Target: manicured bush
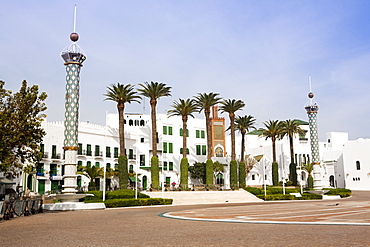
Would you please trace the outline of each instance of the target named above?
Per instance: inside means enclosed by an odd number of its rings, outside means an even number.
[[[107,208],[124,207],[137,206],[141,206],[160,205],[171,205],[173,201],[173,199],[161,198],[145,198],[143,199],[111,199],[107,200],[104,202]]]
[[[300,200],[317,200],[322,199],[322,195],[311,193],[304,193],[303,192],[302,197],[298,197],[295,199]]]
[[[240,188],[244,188],[246,185],[246,175],[245,164],[244,162],[240,162],[239,165],[239,186]]]
[[[181,159],[180,168],[180,187],[185,190],[188,189],[188,160],[187,158],[183,158]]]
[[[273,185],[276,186],[277,186],[279,181],[277,180],[279,180],[278,169],[278,164],[275,162],[273,162],[272,165],[272,175]]]
[[[159,162],[158,157],[154,156],[151,159],[151,187],[154,189],[159,189]]]
[[[231,189],[237,189],[238,187],[238,181],[237,166],[237,162],[234,160],[233,159],[230,163],[230,183]]]
[[[309,175],[307,179],[307,187],[309,188],[313,188],[314,184],[314,180],[312,176]]]
[[[257,197],[265,200],[266,201],[284,200],[294,200],[297,198],[293,195],[287,194],[283,195],[285,194],[272,194],[268,195],[270,194],[266,195],[266,197],[263,195],[258,195]]]
[[[325,188],[322,190],[328,190],[330,191],[325,194],[326,195],[340,195],[341,197],[342,198],[351,196],[352,192],[351,190],[347,189],[338,188],[334,189],[330,188]]]
[[[205,182],[206,186],[210,186],[209,187],[213,185],[213,164],[212,160],[207,160],[206,163],[206,177]]]
[[[122,190],[118,190],[110,192],[111,191],[106,191],[106,199],[126,199],[135,198],[135,191],[133,190],[128,189],[124,189]],[[89,191],[85,193],[88,194],[92,194],[95,196],[89,196],[82,199],[81,201],[88,202],[97,202],[97,201],[101,202],[103,198],[103,192],[101,191]],[[138,198],[150,198],[148,195],[138,192]]]
[[[291,181],[293,186],[296,186],[297,184],[297,178],[296,165],[295,163],[291,163],[289,167],[290,172],[289,177],[290,181]]]
[[[265,192],[262,191],[264,190],[259,189],[261,188],[251,187],[246,187],[243,189],[255,195],[260,195]]]
[[[129,176],[128,175],[128,161],[126,156],[119,156],[118,159],[118,173],[120,189],[127,189],[128,185]]]

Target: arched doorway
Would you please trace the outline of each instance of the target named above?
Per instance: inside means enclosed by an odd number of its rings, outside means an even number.
[[[147,176],[144,175],[142,178],[143,180],[143,190],[146,190],[147,188]]]
[[[224,183],[223,173],[222,175],[222,173],[218,173],[216,176],[216,184],[221,185],[225,184]]]
[[[27,186],[26,186],[29,190],[33,190],[33,185],[32,187],[33,183],[33,175],[29,174],[31,175],[28,175],[27,180]]]
[[[334,182],[334,175],[331,175],[329,178],[330,187],[335,187]]]

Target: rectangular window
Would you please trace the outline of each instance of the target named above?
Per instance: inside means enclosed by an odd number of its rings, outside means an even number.
[[[169,151],[169,153],[173,153],[173,143],[168,143],[169,147],[168,145]]]
[[[140,166],[145,166],[145,154],[141,154],[140,157]]]
[[[110,147],[107,146],[106,149],[106,157],[111,157],[111,154]]]
[[[203,130],[201,130],[201,138],[204,139],[205,137],[205,131]]]
[[[207,152],[206,145],[202,145],[202,155],[207,155]]]
[[[196,155],[201,155],[201,145],[196,145]]]
[[[169,171],[173,171],[173,162],[169,162]]]
[[[200,138],[200,130],[196,130],[196,138]]]
[[[252,174],[252,180],[255,180],[255,174]]]
[[[144,138],[139,139],[141,140],[141,143],[144,143]]]
[[[83,166],[83,161],[79,160],[81,161],[78,161],[78,166]]]
[[[173,131],[172,127],[168,127],[168,135],[173,135]]]
[[[108,163],[106,165],[106,170],[110,170],[111,169],[111,165],[112,164]]]
[[[118,171],[118,163],[116,163],[115,166],[115,170]]]
[[[55,152],[57,152],[56,148],[57,149],[56,145],[52,145],[52,158],[55,159],[57,158],[57,153]]]
[[[57,176],[57,164],[50,164],[50,175],[53,176]]]
[[[100,168],[100,163],[99,162],[95,162],[95,166],[96,168]]]
[[[95,156],[100,156],[100,146],[99,145],[95,145]]]
[[[36,168],[36,175],[39,176],[44,176],[44,163],[39,163]]]
[[[87,149],[86,154],[87,156],[91,156],[92,154],[91,148],[91,144],[87,144]]]
[[[133,149],[129,149],[129,159],[134,159]]]
[[[91,168],[91,161],[87,161],[87,167]]]
[[[119,154],[119,148],[118,147],[114,147],[114,158],[118,158]]]
[[[166,171],[167,169],[167,162],[165,160],[163,163],[163,170]]]
[[[169,181],[171,181],[171,177],[166,177],[165,186],[168,187],[169,187],[171,182]]]
[[[163,153],[167,153],[167,142],[163,142]]]
[[[167,135],[167,126],[163,126],[163,134],[166,135]]]
[[[82,143],[78,143],[78,150],[77,154],[80,155],[82,155]]]

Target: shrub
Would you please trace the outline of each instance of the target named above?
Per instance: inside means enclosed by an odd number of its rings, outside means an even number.
[[[313,188],[314,182],[314,181],[313,177],[309,175],[309,177],[307,179],[307,183],[308,187],[307,185],[308,188]]]
[[[329,188],[325,188],[324,190],[328,190],[330,191],[325,194],[328,195],[340,195],[341,197],[342,198],[351,196],[352,192],[350,191],[352,190],[339,188],[333,189]]]
[[[128,165],[127,157],[125,156],[119,156],[118,159],[118,170],[119,184],[121,189],[127,189],[128,185],[129,176],[128,175],[128,170],[127,163]]]
[[[187,158],[183,158],[181,159],[180,168],[180,187],[183,189],[187,189],[188,187],[188,160]]]
[[[296,186],[297,184],[297,178],[296,165],[295,163],[291,163],[289,166],[290,173],[289,177],[292,183],[292,185]]]
[[[299,198],[299,197],[295,199],[300,200],[313,200],[322,199],[322,195],[311,193],[304,193],[303,192],[302,197]]]
[[[237,189],[238,187],[238,181],[237,166],[237,162],[234,160],[233,159],[230,163],[230,183],[231,189]]]
[[[209,186],[212,185],[213,185],[213,164],[212,160],[207,160],[206,163],[206,173],[205,171],[206,175],[205,184]]]
[[[263,195],[258,195],[257,197],[265,200],[266,201],[284,200],[294,200],[296,199],[294,195],[287,194],[283,195],[285,194],[271,194],[273,195],[269,194],[271,195],[266,195],[266,197]]]
[[[245,164],[244,162],[240,162],[239,165],[239,186],[240,188],[244,188],[246,185],[246,179]]]
[[[107,191],[106,194],[106,199],[124,199],[135,198],[135,191],[133,190],[127,189],[123,189],[121,190],[111,191],[113,192]],[[101,202],[103,198],[103,192],[101,191],[90,191],[86,193],[95,195],[91,197],[90,196],[83,198],[82,201],[87,202],[97,202],[97,201]],[[145,194],[138,192],[138,198],[149,198],[149,196]]]
[[[159,189],[159,162],[158,157],[154,156],[151,159],[151,187],[154,189]]]
[[[263,193],[263,192],[260,188],[252,187],[246,187],[243,189],[255,195],[259,195]]]
[[[276,186],[278,185],[278,164],[275,162],[273,162],[272,165],[272,175],[273,185]]]
[[[160,205],[171,205],[173,201],[172,199],[162,198],[145,198],[143,199],[111,199],[107,200],[104,202],[107,208],[124,207],[137,206],[141,206]]]

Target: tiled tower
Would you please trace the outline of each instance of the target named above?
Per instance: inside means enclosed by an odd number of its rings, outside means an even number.
[[[65,125],[64,137],[65,163],[65,168],[64,183],[62,192],[65,194],[73,194],[77,192],[77,162],[76,158],[78,149],[78,126],[79,104],[79,75],[82,64],[86,58],[83,51],[76,43],[79,37],[77,33],[73,32],[70,36],[72,43],[63,50],[61,55],[65,63],[66,69],[66,85],[65,108],[65,118],[64,127]]]
[[[317,118],[317,114],[319,107],[317,103],[313,100],[314,95],[311,91],[308,95],[309,99],[305,106],[309,119],[310,140],[311,150],[312,163],[314,168],[313,171],[314,185],[314,189],[321,189],[321,184],[320,163],[319,148],[318,137]]]

